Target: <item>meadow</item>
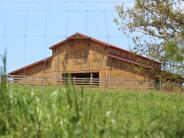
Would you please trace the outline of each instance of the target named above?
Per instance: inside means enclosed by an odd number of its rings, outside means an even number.
[[[63,138],[113,138],[126,137],[124,138],[132,137],[149,138],[147,137],[159,138],[184,137],[184,94],[171,94],[150,90],[145,91],[137,90],[123,90],[93,89],[75,88],[71,86],[63,87],[26,86],[7,85],[9,86],[5,89],[1,89],[0,98],[0,137],[7,138],[30,138],[34,137],[41,138],[50,138],[54,137]]]

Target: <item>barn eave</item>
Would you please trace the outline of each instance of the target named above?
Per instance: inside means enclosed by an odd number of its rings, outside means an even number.
[[[39,61],[35,62],[24,67],[18,69],[7,74],[10,75],[15,75],[20,72],[25,70],[26,69],[27,69],[34,66],[42,63],[52,59],[52,56],[48,57]]]

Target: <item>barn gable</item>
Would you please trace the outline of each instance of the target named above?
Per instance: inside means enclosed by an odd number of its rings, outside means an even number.
[[[107,43],[96,39],[79,33],[77,33],[69,37],[65,40],[49,48],[53,50],[53,55],[58,55],[59,53],[64,51],[64,48],[61,47],[65,46],[66,52],[68,56],[71,56],[73,54],[69,54],[73,52],[74,53],[73,56],[74,58],[74,54],[77,55],[77,54],[82,56],[83,55],[85,51],[84,51],[81,49],[85,47],[89,50],[86,50],[86,52],[90,50],[89,49],[97,52],[94,54],[98,55],[98,53],[103,54],[104,54],[108,57],[111,58],[132,64],[145,68],[152,69],[160,69],[161,67],[161,63],[157,61],[153,60],[143,56],[137,55],[126,50],[122,49],[119,48]],[[98,58],[99,57],[94,55],[94,57]]]
[[[108,43],[104,42],[100,40],[98,40],[94,38],[90,37],[80,33],[75,33],[75,34],[65,39],[65,40],[58,43],[50,47],[49,49],[53,49],[57,47],[62,45],[64,43],[72,39],[85,39],[90,40],[94,42],[96,42],[104,46],[109,47],[114,50],[120,51],[131,54],[131,52],[124,49],[122,49],[118,47]],[[138,57],[142,58],[142,59],[151,61],[155,62],[159,64],[161,64],[161,62],[145,57],[140,55],[135,55]]]

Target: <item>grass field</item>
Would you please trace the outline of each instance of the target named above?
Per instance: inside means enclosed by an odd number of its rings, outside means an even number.
[[[169,138],[177,137],[179,138],[184,137],[184,95],[180,94],[170,94],[153,91],[123,90],[86,89],[69,87],[64,87],[60,88],[54,87],[45,87],[13,86],[9,86],[8,90],[0,92],[0,137],[21,138],[37,137],[38,138],[53,138],[57,137],[72,138],[103,138],[136,137],[145,138],[150,137],[157,138],[162,137]]]

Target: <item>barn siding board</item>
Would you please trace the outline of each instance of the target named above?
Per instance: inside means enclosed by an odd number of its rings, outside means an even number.
[[[10,73],[10,75],[24,75],[33,77],[37,76],[42,77],[46,77],[50,78],[43,81],[36,81],[33,83],[44,84],[42,83],[50,84],[54,84],[61,83],[60,81],[62,78],[62,73],[96,72],[100,72],[99,73],[100,80],[122,80],[117,82],[111,87],[135,87],[134,84],[122,84],[122,81],[132,80],[137,81],[149,81],[154,79],[154,72],[150,74],[150,69],[148,70],[146,66],[153,68],[156,70],[160,70],[160,63],[156,61],[128,52],[125,50],[119,50],[119,48],[115,48],[112,46],[95,39],[85,36],[78,33],[59,43],[52,47],[51,46],[52,52],[52,57],[45,60],[39,62],[27,68],[26,67],[17,71]],[[25,79],[20,82],[28,83],[32,83],[31,80]],[[106,82],[99,85],[104,85],[109,87],[111,86]],[[120,59],[125,59],[125,61],[121,61]],[[125,62],[126,60],[129,61],[129,60],[132,62]],[[60,79],[52,79],[57,77]],[[112,57],[108,55],[112,55]]]

